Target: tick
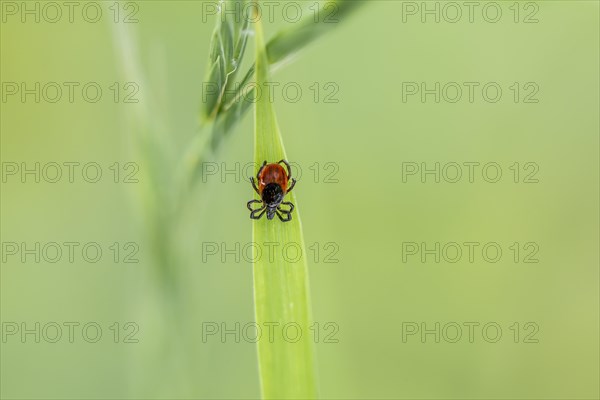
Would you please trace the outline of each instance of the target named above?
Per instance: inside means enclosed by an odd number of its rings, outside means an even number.
[[[267,164],[266,160],[257,172],[256,183],[252,176],[250,180],[255,191],[260,196],[261,200],[252,200],[247,203],[247,207],[251,211],[250,216],[251,219],[260,219],[266,213],[267,219],[272,220],[276,214],[282,222],[287,222],[292,219],[291,214],[294,208],[292,203],[283,201],[285,195],[291,191],[295,185],[296,180],[291,177],[291,168],[289,163],[285,160],[278,161],[280,162]],[[255,203],[262,204],[259,208],[253,209],[251,205]],[[282,205],[288,206],[290,209],[282,209]],[[291,185],[288,189],[288,184],[291,180]],[[287,172],[281,164],[285,165]]]

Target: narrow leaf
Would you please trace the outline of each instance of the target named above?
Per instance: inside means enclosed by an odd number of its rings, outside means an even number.
[[[253,241],[262,247],[271,244],[277,250],[272,257],[264,252],[262,255],[255,254],[254,271],[254,286],[256,321],[260,327],[274,326],[281,330],[288,327],[292,339],[284,340],[280,334],[273,342],[262,339],[258,341],[258,354],[262,393],[264,398],[274,399],[299,398],[315,398],[317,390],[314,363],[314,348],[309,333],[311,318],[307,265],[304,257],[306,253],[302,232],[298,205],[295,196],[295,190],[303,190],[299,183],[296,189],[287,195],[285,201],[291,201],[296,207],[292,214],[292,220],[284,223],[277,218],[269,220],[265,217],[259,220],[253,220]],[[259,166],[265,161],[272,163],[287,158],[272,103],[267,96],[261,96],[256,100],[255,113],[255,161]],[[259,20],[256,24],[256,46],[257,50],[256,75],[256,84],[261,85],[268,80],[269,72],[261,23]],[[290,249],[291,257],[284,257],[285,249]],[[296,342],[296,330],[302,333]],[[292,251],[298,249],[299,257]]]
[[[335,27],[346,18],[348,14],[362,4],[367,2],[363,0],[337,0],[335,1],[328,1],[321,7],[316,15],[308,15],[302,19],[299,23],[288,29],[280,32],[273,37],[267,44],[268,62],[276,67],[277,65],[284,62],[317,38]]]

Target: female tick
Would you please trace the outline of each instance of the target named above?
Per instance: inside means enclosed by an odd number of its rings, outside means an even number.
[[[289,164],[285,159],[278,162],[269,164],[265,161],[259,170],[256,177],[258,184],[258,188],[253,177],[249,179],[256,193],[261,197],[261,200],[252,200],[247,203],[247,207],[251,211],[250,216],[251,219],[259,219],[266,213],[269,220],[273,219],[276,214],[282,222],[286,222],[291,220],[291,214],[294,208],[292,203],[283,201],[284,196],[292,190],[295,185],[296,180],[291,177],[291,168]],[[261,203],[260,207],[255,209],[251,208],[253,203]],[[287,210],[282,208],[282,204],[290,207]],[[287,174],[283,167],[282,162],[287,167]],[[288,189],[288,184],[291,180],[291,185]]]

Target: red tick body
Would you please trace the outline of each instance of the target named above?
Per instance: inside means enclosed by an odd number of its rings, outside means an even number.
[[[258,185],[257,187],[254,178],[249,178],[256,193],[261,197],[261,200],[252,200],[247,203],[247,207],[251,211],[250,216],[251,219],[260,219],[265,212],[269,220],[273,219],[276,214],[282,222],[286,222],[291,220],[291,213],[295,206],[290,202],[283,202],[284,196],[292,190],[296,182],[291,176],[291,168],[289,164],[286,160],[281,160],[277,163],[267,164],[266,160],[259,170],[256,177]],[[259,208],[253,209],[251,205],[255,203],[261,203]],[[280,206],[285,205],[290,209],[285,209]],[[282,164],[283,163],[287,168],[287,174]],[[288,184],[291,180],[291,185],[288,189]]]
[[[288,176],[282,165],[274,163],[265,165],[261,170],[257,177],[258,179],[258,191],[261,196],[264,189],[268,184],[274,183],[281,187],[284,196],[287,192]]]

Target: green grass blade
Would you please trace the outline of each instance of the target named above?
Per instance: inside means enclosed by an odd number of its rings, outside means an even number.
[[[292,27],[277,34],[268,42],[267,49],[268,61],[275,69],[280,64],[284,63],[309,44],[319,37],[336,27],[338,23],[346,19],[348,14],[367,2],[363,0],[331,0],[325,2],[323,6],[321,7],[316,21],[314,15],[308,15]]]
[[[262,395],[267,399],[306,398],[315,398],[317,393],[314,360],[314,350],[309,329],[311,317],[307,265],[304,256],[306,254],[302,232],[298,206],[295,196],[296,189],[285,197],[296,205],[290,222],[282,222],[278,219],[268,220],[264,217],[259,220],[253,220],[253,241],[263,248],[270,242],[276,250],[271,258],[264,250],[261,256],[255,255],[254,270],[254,287],[256,322],[263,330],[267,330],[270,323],[275,323],[276,332],[281,333],[286,326],[290,327],[288,332],[290,338],[295,339],[297,326],[302,334],[298,341],[284,340],[282,335],[275,335],[272,344],[266,334],[258,341],[258,356]],[[255,114],[255,162],[261,165],[263,161],[276,162],[282,159],[287,159],[273,107],[267,96],[262,96],[256,101]],[[262,28],[260,21],[256,24],[256,45],[257,49],[256,80],[259,85],[268,80],[268,70],[269,66],[266,55]],[[285,248],[291,248],[290,254],[294,253],[293,248],[301,249],[300,258],[296,259],[295,254],[284,258]]]

